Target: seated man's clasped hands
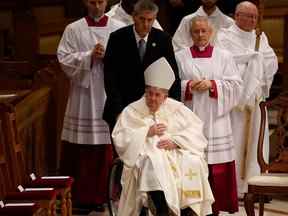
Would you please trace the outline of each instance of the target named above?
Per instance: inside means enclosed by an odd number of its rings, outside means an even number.
[[[147,132],[147,137],[160,136],[164,135],[165,132],[167,128],[165,124],[160,123],[156,123],[150,127],[148,133]],[[156,145],[159,149],[170,150],[175,149],[177,148],[177,144],[176,144],[172,141],[168,139],[161,139],[163,140],[159,140],[158,144]],[[148,98],[147,100],[149,100]]]

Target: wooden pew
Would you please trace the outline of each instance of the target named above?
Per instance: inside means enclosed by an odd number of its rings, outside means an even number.
[[[0,103],[1,123],[2,128],[0,134],[3,140],[2,148],[4,153],[3,154],[10,164],[11,174],[12,175],[10,180],[13,188],[20,184],[28,182],[30,172],[38,173],[42,175],[47,174],[47,162],[49,158],[46,154],[49,141],[49,125],[51,121],[48,121],[50,88],[45,87],[32,91],[26,91],[20,96],[8,98],[4,102]]]
[[[41,207],[40,208],[39,204],[32,202],[28,202],[30,203],[3,203],[3,206],[0,207],[0,215],[11,216],[20,216],[18,215],[25,216],[41,216],[45,215],[45,213]]]
[[[71,188],[74,179],[70,177],[49,177],[45,178],[40,175],[47,175],[47,161],[56,155],[44,155],[50,145],[49,138],[49,125],[53,126],[53,119],[49,114],[50,88],[46,87],[42,87],[33,91],[31,91],[21,98],[9,98],[0,104],[0,119],[4,129],[1,134],[6,139],[0,144],[3,144],[6,149],[2,151],[5,158],[8,158],[6,165],[11,167],[4,170],[0,169],[0,174],[7,174],[3,171],[8,170],[9,177],[5,179],[1,179],[1,185],[7,186],[10,180],[13,184],[8,190],[2,192],[6,199],[13,202],[21,200],[40,201],[41,206],[46,209],[54,215],[55,196],[48,193],[44,193],[44,200],[40,200],[43,196],[40,192],[35,192],[36,194],[30,192],[14,193],[9,193],[6,197],[7,192],[15,191],[17,185],[21,184],[25,187],[40,188],[38,187],[54,188],[57,195],[61,201],[61,216],[72,215]],[[29,175],[32,171],[40,176],[33,181],[29,179]]]
[[[48,104],[47,97],[45,102],[41,103],[42,109],[42,115],[47,110],[49,110],[48,116],[49,116],[55,120],[52,122],[48,122],[45,126],[47,130],[48,126],[49,136],[48,135],[49,148],[47,149],[47,155],[52,155],[56,157],[48,161],[48,173],[53,175],[57,174],[59,166],[61,147],[61,133],[64,115],[68,96],[69,86],[69,81],[59,66],[55,55],[38,55],[38,62],[43,67],[34,74],[35,67],[33,67],[29,61],[8,61],[0,60],[0,91],[7,90],[15,90],[32,89],[36,90],[45,86],[50,88],[50,96],[51,103]],[[17,118],[20,121],[18,131],[19,129],[20,137],[24,136],[28,137],[27,134],[29,132],[26,126],[21,125],[26,117],[26,115],[31,116],[28,112],[33,112],[25,107],[26,111],[22,110]],[[30,99],[24,100],[29,103],[32,101],[34,108],[37,107],[37,98],[29,97]],[[35,172],[34,168],[28,165],[28,169]],[[26,106],[23,101],[18,107],[25,106]],[[30,149],[25,153],[29,154],[34,149]],[[35,137],[41,139],[39,137],[44,135],[39,134]],[[39,123],[38,128],[44,125]],[[39,167],[35,169],[39,172]],[[25,126],[25,130],[21,131]],[[31,140],[32,144],[35,141]],[[41,143],[45,141],[42,139]],[[37,158],[35,162],[39,161]],[[31,142],[28,139],[27,142]],[[41,175],[43,172],[40,172]]]
[[[43,175],[47,174],[48,166],[48,160],[55,160],[53,153],[49,151],[49,145],[55,141],[54,139],[55,135],[50,133],[53,126],[53,119],[49,112],[50,105],[50,95],[51,91],[49,87],[44,87],[33,91],[22,100],[14,104],[15,108],[16,120],[16,124],[19,136],[19,143],[23,144],[24,152],[24,156],[26,159],[26,173],[30,173],[33,172],[38,174]]]
[[[7,150],[7,146],[5,144],[4,146],[5,140],[5,139],[3,135],[3,117],[0,113],[0,199],[3,199],[7,192],[13,190],[12,183],[11,178],[12,180],[11,172],[9,171],[13,169],[11,168],[9,163],[8,162],[9,160],[6,154]]]
[[[4,198],[8,191],[13,191],[17,188],[14,187],[21,181],[17,171],[15,171],[19,168],[15,165],[15,158],[12,150],[11,147],[13,141],[14,133],[10,126],[6,112],[9,108],[9,106],[3,106],[2,107],[0,103],[0,200]],[[3,103],[8,103],[14,100],[18,100],[22,98],[28,94],[28,91],[21,91],[16,94],[10,91],[7,95],[7,91],[0,94],[0,102]]]

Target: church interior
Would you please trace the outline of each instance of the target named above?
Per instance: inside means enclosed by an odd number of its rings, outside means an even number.
[[[61,133],[69,89],[69,81],[58,64],[56,52],[61,37],[66,25],[86,14],[81,0],[0,0],[0,7],[0,198],[4,203],[0,202],[0,206],[10,199],[12,203],[17,203],[15,197],[24,202],[33,201],[33,206],[36,210],[30,215],[55,215],[100,216],[109,215],[108,210],[101,212],[74,211],[71,199],[71,189],[74,180],[68,177],[42,180],[41,176],[58,176],[61,157]],[[260,16],[258,28],[266,33],[270,43],[278,58],[279,68],[275,76],[268,101],[272,101],[278,106],[268,114],[271,131],[270,142],[270,161],[277,160],[277,167],[276,171],[288,175],[288,88],[288,23],[288,0],[253,0],[258,7]],[[284,193],[280,194],[279,189],[271,186],[271,194],[275,193],[276,197],[264,204],[264,216],[281,216],[288,215],[288,186],[286,181],[286,186],[280,189]],[[35,202],[33,195],[19,195],[19,191],[24,189],[17,185],[29,185],[32,189],[42,185],[50,191]],[[160,6],[158,17],[159,23],[172,35],[173,31],[167,18],[169,12],[165,6],[166,0],[155,0]],[[232,16],[237,0],[219,0],[219,5],[228,15]],[[243,199],[240,203],[240,212],[232,215],[242,216],[247,215]],[[119,1],[109,0],[108,8]],[[255,208],[258,215],[259,207],[255,203]],[[21,211],[14,215],[22,216]]]

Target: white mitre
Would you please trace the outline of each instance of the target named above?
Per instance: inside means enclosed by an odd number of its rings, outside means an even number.
[[[149,86],[156,87],[169,90],[175,80],[175,76],[173,71],[170,65],[167,60],[163,57],[161,57],[150,65],[151,66],[147,67],[144,73],[145,80],[145,84]]]

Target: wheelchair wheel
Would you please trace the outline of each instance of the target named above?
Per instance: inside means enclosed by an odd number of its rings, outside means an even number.
[[[119,202],[122,189],[121,182],[121,178],[123,167],[123,162],[118,158],[117,157],[114,161],[110,170],[108,182],[108,205],[110,216],[117,216]]]

